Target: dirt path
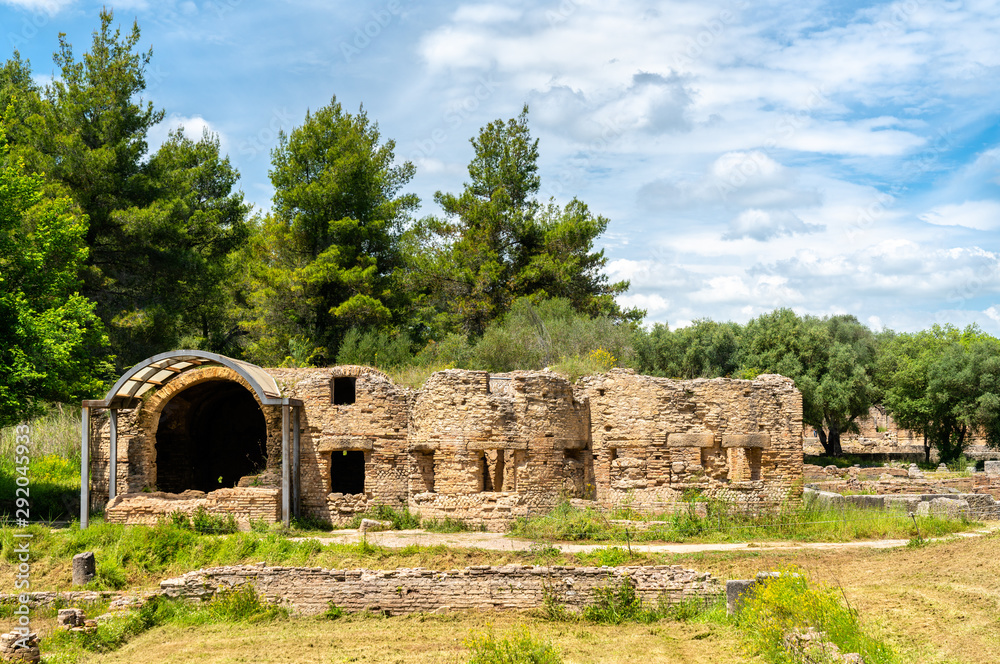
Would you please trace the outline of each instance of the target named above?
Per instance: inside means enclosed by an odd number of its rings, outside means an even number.
[[[366,537],[369,543],[389,548],[401,548],[412,545],[483,549],[501,551],[527,551],[548,545],[549,543],[509,537],[501,533],[469,532],[443,534],[427,532],[422,530],[402,530],[368,533]],[[663,544],[631,543],[631,550],[638,552],[675,553],[683,554],[711,551],[734,551],[747,550],[758,551],[804,549],[819,549],[823,550],[856,548],[885,549],[904,546],[910,541],[906,539],[888,539],[846,542],[783,542],[777,541],[733,543]],[[355,543],[361,541],[362,535],[356,530],[338,530],[322,536],[291,538],[296,541],[315,539],[324,543]],[[610,546],[625,546],[624,542],[609,542],[589,544],[559,542],[550,544],[567,553],[587,552]],[[992,523],[983,528],[954,535],[949,537],[977,537],[1000,529],[1000,523]]]

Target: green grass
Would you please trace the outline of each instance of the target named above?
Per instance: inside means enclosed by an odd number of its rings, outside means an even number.
[[[491,629],[479,632],[474,632],[465,640],[465,644],[472,654],[471,658],[467,660],[468,664],[561,664],[563,660],[550,642],[535,637],[523,626],[499,636]]]
[[[99,622],[95,630],[74,632],[59,629],[45,639],[43,646],[47,662],[75,662],[84,659],[88,652],[113,652],[133,638],[155,627],[169,623],[188,626],[224,623],[243,623],[252,624],[269,622],[287,618],[288,612],[286,608],[263,602],[251,586],[242,587],[218,593],[209,601],[202,604],[191,604],[158,596],[151,599],[138,608],[106,621]]]
[[[638,522],[630,524],[614,523],[595,508],[579,509],[564,501],[548,514],[518,519],[511,525],[510,533],[516,536],[543,541],[604,541],[617,543],[633,541],[700,542],[712,543],[779,540],[840,542],[870,539],[909,538],[918,535],[912,519],[904,511],[872,510],[850,505],[831,507],[821,505],[813,500],[800,505],[791,505],[754,515],[733,510],[731,506],[720,502],[689,504],[672,514],[656,516],[630,515]],[[920,536],[935,537],[962,531],[982,524],[964,520],[952,520],[942,517],[929,517],[919,520]]]
[[[359,528],[362,520],[366,518],[383,521],[388,521],[392,523],[392,529],[396,530],[419,529],[421,522],[419,516],[412,514],[406,506],[398,510],[386,505],[376,504],[364,512],[356,514],[346,527],[355,529]]]
[[[797,652],[789,648],[786,637],[791,631],[805,632],[813,629],[823,635],[823,640],[835,644],[842,653],[860,653],[867,664],[894,664],[899,661],[891,647],[871,632],[860,620],[858,614],[845,604],[842,589],[810,583],[803,574],[786,571],[777,575],[760,580],[736,621],[748,653],[761,656],[765,661],[775,664],[804,664],[810,662],[825,662],[817,646],[813,651]]]
[[[28,442],[19,450],[15,427],[0,430],[0,517],[10,519],[18,516],[16,510],[23,507],[16,502],[18,497],[24,497],[24,492],[18,493],[19,468],[27,468],[29,514],[31,521],[53,521],[73,518],[79,511],[80,427],[79,408],[55,407],[47,413],[29,423]],[[24,460],[27,464],[17,462]]]

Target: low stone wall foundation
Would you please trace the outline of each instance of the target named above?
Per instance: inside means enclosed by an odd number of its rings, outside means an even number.
[[[250,583],[263,598],[290,606],[295,613],[314,615],[324,612],[331,603],[349,612],[368,610],[385,612],[391,615],[442,610],[521,610],[541,607],[548,595],[571,609],[579,610],[593,601],[593,590],[630,579],[639,595],[646,601],[655,601],[662,596],[672,603],[693,599],[712,600],[722,595],[723,587],[711,575],[674,566],[624,567],[583,567],[510,565],[504,566],[472,566],[461,570],[439,571],[417,568],[380,571],[363,569],[333,570],[314,568],[268,567],[262,565],[222,567],[195,571],[160,583],[165,596],[192,599],[207,599],[221,589],[236,588]]]

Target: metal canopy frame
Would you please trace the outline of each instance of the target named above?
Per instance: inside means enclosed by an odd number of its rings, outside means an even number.
[[[135,365],[121,376],[103,399],[82,401],[80,528],[87,528],[89,523],[89,450],[92,409],[108,409],[110,418],[109,501],[117,496],[117,448],[118,410],[134,408],[148,392],[160,388],[185,372],[204,366],[224,366],[234,371],[248,383],[262,405],[281,406],[282,466],[282,521],[287,527],[293,512],[298,517],[300,510],[300,424],[303,402],[298,399],[283,397],[273,377],[259,366],[212,352],[197,350],[177,350],[155,355]]]

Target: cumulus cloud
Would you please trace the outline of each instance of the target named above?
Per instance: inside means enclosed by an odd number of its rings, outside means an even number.
[[[758,209],[743,210],[730,224],[730,230],[723,235],[723,239],[728,240],[743,238],[750,238],[760,241],[765,241],[778,237],[799,234],[811,233],[823,230],[823,226],[806,223],[792,212],[786,211],[774,211],[770,212]]]

